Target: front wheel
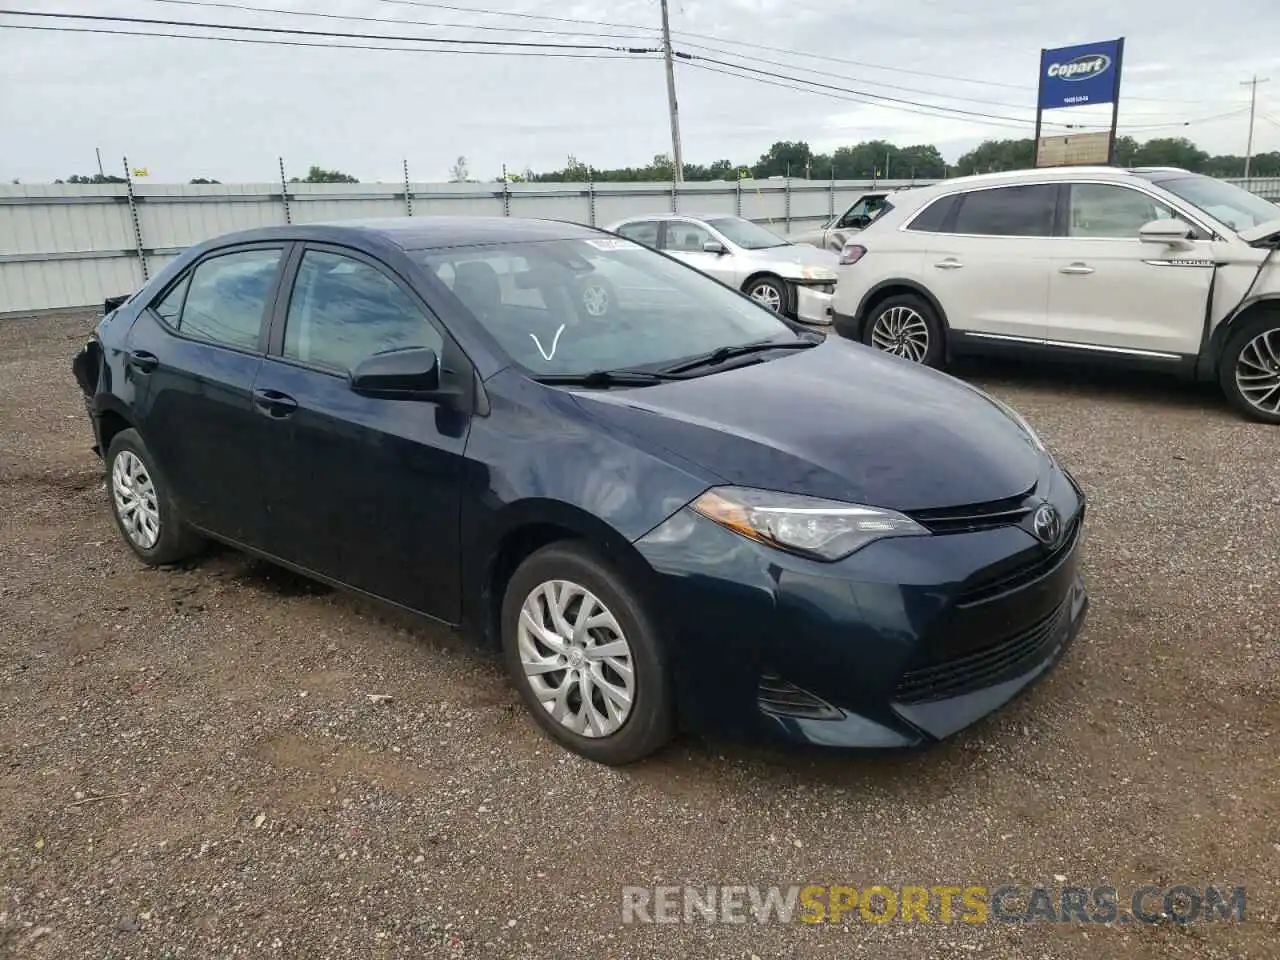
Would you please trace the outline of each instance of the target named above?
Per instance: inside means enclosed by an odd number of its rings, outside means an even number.
[[[1219,382],[1229,401],[1244,415],[1256,421],[1280,425],[1280,312],[1269,312],[1246,322],[1229,337],[1219,365]]]
[[[744,289],[751,298],[775,313],[781,314],[785,313],[787,301],[786,288],[782,281],[776,278],[767,276],[754,278],[750,280]]]
[[[674,733],[674,712],[668,671],[656,632],[643,604],[618,573],[591,549],[579,543],[560,543],[539,550],[523,562],[512,577],[505,592],[500,629],[507,670],[538,725],[555,740],[581,756],[604,764],[619,765],[642,759],[666,744]]]
[[[941,324],[932,306],[922,298],[913,294],[904,294],[890,297],[875,306],[867,320],[863,333],[863,342],[877,349],[913,362],[933,367],[941,366],[943,359],[943,337]]]

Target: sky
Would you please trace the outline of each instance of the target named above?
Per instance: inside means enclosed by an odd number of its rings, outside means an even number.
[[[210,33],[218,31],[0,14],[0,182],[38,183],[97,171],[96,147],[107,173],[120,173],[124,156],[156,183],[211,177],[226,183],[272,181],[283,157],[289,175],[303,175],[311,164],[344,170],[364,181],[400,182],[405,161],[414,182],[446,181],[460,155],[474,179],[495,179],[505,164],[511,171],[559,169],[570,155],[597,168],[640,165],[672,150],[662,58],[590,59],[612,51],[525,49],[526,56],[494,55],[513,47],[471,46],[488,53],[340,49],[64,32],[64,28]],[[1251,75],[1273,78],[1259,87],[1254,151],[1280,150],[1280,7],[1276,0],[1084,0],[1031,3],[1014,0],[826,0],[670,0],[674,49],[771,74],[773,83],[715,72],[725,67],[705,60],[677,63],[676,74],[684,161],[752,163],[776,140],[805,140],[818,152],[869,139],[936,144],[949,162],[984,139],[1031,136],[1040,48],[1126,37],[1119,131],[1139,138],[1187,136],[1212,153],[1244,154]],[[219,0],[220,5],[159,0],[10,0],[5,9],[391,35],[654,48],[660,44],[660,0]],[[1045,113],[1045,133],[1066,131],[1050,123],[1106,124],[1110,108],[1084,107]],[[221,32],[245,38],[413,47],[409,42]],[[294,15],[303,12],[420,23],[365,21]],[[796,90],[797,79],[842,88]],[[58,32],[12,29],[19,24],[58,28]]]

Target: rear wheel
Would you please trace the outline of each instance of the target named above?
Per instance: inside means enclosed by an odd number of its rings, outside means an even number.
[[[868,345],[912,362],[934,367],[940,367],[944,356],[942,327],[935,310],[925,299],[914,294],[902,294],[887,298],[876,305],[869,314],[863,333],[863,341]]]
[[[152,456],[136,430],[130,428],[118,432],[111,441],[106,457],[109,499],[113,517],[126,543],[143,562],[154,566],[173,563],[195,554],[201,548],[202,540],[183,524],[167,483],[156,468]]]
[[[1267,312],[1245,322],[1229,337],[1221,358],[1218,372],[1220,385],[1230,402],[1247,417],[1264,423],[1280,424],[1280,312]]]
[[[539,550],[522,563],[507,585],[502,612],[502,645],[509,674],[539,726],[562,745],[591,760],[612,765],[626,764],[648,756],[670,740],[674,727],[672,699],[667,667],[654,628],[639,598],[610,566],[583,543],[560,543]]]

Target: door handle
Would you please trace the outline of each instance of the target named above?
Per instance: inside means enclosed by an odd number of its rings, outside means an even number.
[[[127,362],[130,367],[141,373],[149,373],[155,370],[159,364],[159,359],[153,354],[147,351],[139,350],[128,353]]]
[[[959,269],[963,267],[963,263],[954,258],[947,258],[941,261],[936,262],[934,266],[939,269],[950,270]]]
[[[1094,269],[1086,264],[1077,262],[1059,268],[1059,272],[1063,274],[1072,275],[1085,275],[1093,273]]]
[[[279,391],[268,389],[255,389],[253,393],[254,397],[254,402],[260,413],[275,418],[285,418],[291,415],[297,408],[297,402],[291,397]]]

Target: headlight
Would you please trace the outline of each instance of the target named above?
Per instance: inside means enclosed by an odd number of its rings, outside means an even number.
[[[998,399],[991,397],[990,399],[999,407],[1017,424],[1021,427],[1037,450],[1046,454],[1050,453],[1037,433],[1019,413],[1011,407]]]
[[[826,280],[835,281],[838,275],[831,269],[824,267],[801,267],[801,277],[806,280]]]
[[[737,487],[718,487],[703,494],[691,505],[698,513],[747,538],[785,550],[826,561],[839,560],[875,540],[891,537],[928,535],[929,531],[902,514],[881,508],[784,493]]]

